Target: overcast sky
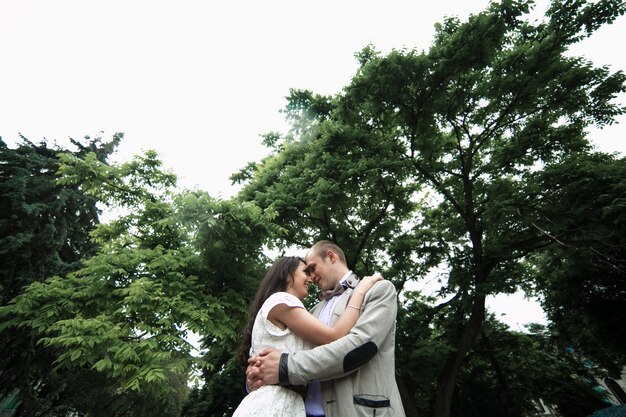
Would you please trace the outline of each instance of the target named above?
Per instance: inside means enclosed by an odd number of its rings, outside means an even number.
[[[45,138],[66,145],[68,137],[98,136],[102,130],[105,140],[117,131],[126,134],[115,158],[122,161],[146,149],[156,149],[166,166],[178,175],[181,187],[203,189],[215,196],[230,197],[234,192],[227,178],[245,164],[266,155],[258,135],[275,130],[284,131],[287,127],[280,111],[290,88],[307,89],[324,94],[338,93],[358,68],[353,54],[369,43],[382,52],[403,48],[427,50],[434,35],[433,25],[448,14],[464,18],[485,8],[489,1],[477,0],[399,1],[346,0],[290,1],[124,0],[0,0],[0,137],[12,146],[20,133],[35,143]],[[598,64],[626,71],[626,54],[622,53],[626,30],[624,16],[572,50]],[[600,150],[626,152],[623,137],[626,121],[623,116],[618,124],[591,135]],[[508,320],[513,323],[526,322],[531,315],[526,309],[524,315]],[[541,16],[548,2],[540,0],[534,13]],[[503,299],[509,310],[512,301]]]

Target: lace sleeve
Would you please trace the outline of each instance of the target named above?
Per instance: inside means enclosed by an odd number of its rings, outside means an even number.
[[[264,319],[267,319],[267,317],[272,308],[280,304],[284,304],[290,307],[295,308],[304,308],[303,302],[293,295],[285,292],[278,292],[271,295],[264,303],[260,311]]]

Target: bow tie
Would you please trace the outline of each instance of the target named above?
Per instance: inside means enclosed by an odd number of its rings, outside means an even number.
[[[342,283],[338,283],[333,290],[323,290],[320,294],[319,300],[328,300],[336,296],[340,295],[346,290],[347,286],[346,284],[345,287]]]

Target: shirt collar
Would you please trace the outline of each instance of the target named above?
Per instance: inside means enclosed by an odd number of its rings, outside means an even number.
[[[358,282],[354,273],[350,270],[340,279],[339,283],[343,286],[347,288],[354,288]]]

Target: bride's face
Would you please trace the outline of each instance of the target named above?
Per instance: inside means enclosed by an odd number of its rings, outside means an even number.
[[[306,265],[301,261],[293,274],[293,281],[288,287],[286,291],[287,292],[299,298],[300,299],[304,299],[308,294],[308,290],[313,281],[309,275],[305,271]]]

